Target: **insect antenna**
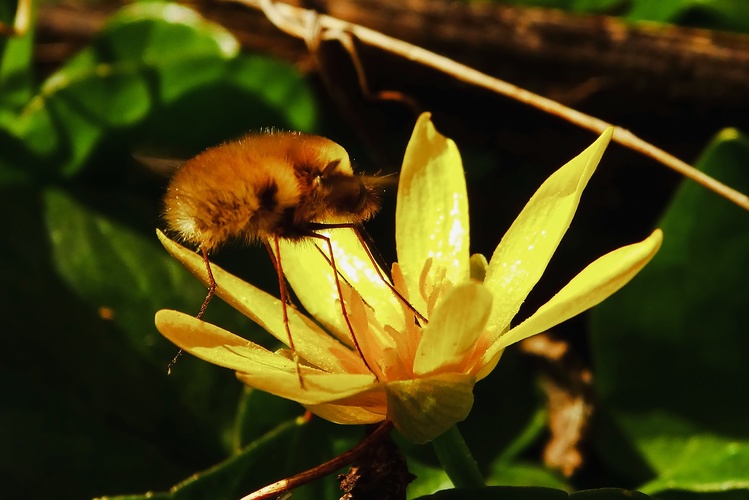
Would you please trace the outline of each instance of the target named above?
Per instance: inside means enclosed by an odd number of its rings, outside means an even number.
[[[278,236],[274,234],[273,239],[274,247],[272,251],[270,247],[268,240],[263,240],[272,262],[278,278],[280,297],[282,305],[283,320],[288,339],[288,343],[289,347],[292,351],[295,363],[300,386],[304,389],[304,383],[301,371],[298,354],[296,350],[290,328],[287,309],[289,301],[288,292],[286,287],[286,283],[283,270]]]

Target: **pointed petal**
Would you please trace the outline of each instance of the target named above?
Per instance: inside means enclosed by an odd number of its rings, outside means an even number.
[[[500,337],[486,352],[484,358],[488,362],[506,347],[538,333],[542,332],[596,305],[617,291],[633,278],[652,258],[657,253],[662,241],[662,233],[658,228],[647,238],[641,242],[622,247],[599,258],[588,266],[576,276],[548,302],[541,307],[529,318]]]
[[[496,367],[504,351],[503,349],[500,349],[490,357],[484,356],[479,364],[480,367],[478,371],[475,376],[477,381],[481,380],[490,374]]]
[[[355,372],[366,373],[368,370],[357,354],[327,334],[308,318],[292,307],[287,307],[289,325],[297,352],[304,359],[326,371],[333,372]],[[289,342],[283,319],[282,303],[278,299],[241,280],[212,263],[211,270],[218,285],[216,294],[240,312],[251,319],[287,346]],[[159,231],[158,237],[168,252],[178,260],[207,286],[208,282],[204,261],[200,256],[170,240]]]
[[[296,295],[307,311],[344,342],[350,343],[350,334],[342,316],[333,270],[328,260],[329,250],[325,241],[310,237],[311,241],[297,242],[279,240],[283,270]],[[341,284],[344,288],[347,283],[353,287],[370,307],[381,324],[389,324],[399,330],[403,328],[404,318],[400,305],[388,286],[377,271],[386,279],[386,274],[373,263],[353,229],[346,228],[316,231],[322,235],[330,238],[338,271],[342,277]]]
[[[362,392],[349,397],[338,399],[327,403],[316,405],[306,405],[307,409],[319,416],[333,422],[347,424],[373,423],[385,420],[387,413],[387,399],[384,390],[384,385],[380,385],[366,392]]]
[[[451,290],[437,306],[432,315],[429,324],[422,330],[422,337],[415,356],[413,370],[415,375],[423,375],[458,362],[461,358],[474,344],[484,330],[491,309],[492,295],[483,285],[476,283],[466,283]]]
[[[221,328],[176,311],[162,310],[156,313],[156,327],[162,334],[184,350],[208,362],[237,371],[237,377],[246,384],[269,393],[305,404],[320,404],[352,397],[363,392],[362,402],[369,402],[372,398],[366,394],[380,386],[371,374],[328,374],[300,364],[304,387],[300,383],[296,363],[286,357],[269,351]]]
[[[569,226],[578,205],[582,192],[600,160],[613,132],[612,127],[606,131],[588,148],[550,176],[535,193],[502,239],[491,258],[484,283],[492,292],[495,298],[488,328],[499,333],[505,331],[530,291],[542,275],[559,243]]]
[[[161,310],[156,313],[155,324],[160,333],[182,349],[212,364],[235,370],[241,370],[251,363],[273,370],[279,370],[283,372],[295,370],[294,362],[283,356],[271,352],[260,346],[218,327],[177,311],[167,310]]]
[[[447,271],[446,277],[454,284],[466,281],[469,276],[469,228],[466,186],[460,154],[454,142],[438,133],[430,120],[430,113],[424,113],[419,117],[406,151],[399,181],[396,214],[396,243],[399,263],[402,269],[412,304],[422,313],[426,312],[424,303],[419,292],[419,278],[428,257],[433,259],[432,273],[439,273],[441,268]]]
[[[456,423],[465,419],[470,412],[473,402],[473,388],[475,381],[474,377],[456,373],[448,373],[418,379],[390,382],[385,387],[388,403],[388,418],[403,436],[415,443],[424,443],[430,441],[444,432]]]
[[[267,370],[259,365],[246,365],[243,370],[236,373],[237,378],[247,385],[269,393],[307,405],[314,405],[325,404],[346,398],[356,403],[356,395],[361,394],[363,407],[370,399],[367,393],[378,388],[380,384],[376,382],[372,375],[354,374],[336,374],[314,373],[302,366],[303,387],[300,383],[296,369],[292,362],[293,370],[284,372]]]

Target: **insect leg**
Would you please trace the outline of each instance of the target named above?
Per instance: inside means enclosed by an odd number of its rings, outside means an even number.
[[[210,263],[207,252],[204,248],[201,247],[201,251],[206,268],[209,285],[208,292],[201,307],[196,317],[197,319],[201,319],[214,295],[217,287],[217,284],[213,276]]]
[[[206,268],[209,284],[208,292],[196,316],[197,319],[201,319],[205,312],[215,293],[217,286],[217,284],[213,276],[207,251],[206,249],[201,247],[202,257]],[[181,348],[167,366],[167,374],[171,374],[171,370],[183,353]]]
[[[342,295],[342,291],[339,274],[335,261],[332,244],[330,238],[324,235],[311,231],[309,234],[310,237],[321,239],[326,243],[328,250],[331,264],[342,313],[355,347],[364,364],[375,377],[375,379],[379,381],[377,374],[372,369],[362,351],[350,321]]]
[[[376,261],[371,249],[370,249],[365,240],[361,228],[357,226],[352,226],[353,229],[362,247],[369,258],[381,281],[389,287],[391,291],[416,317],[420,321],[422,326],[428,325],[428,320],[408,301],[382,273],[382,271]]]
[[[274,234],[273,238],[275,254],[271,250],[267,241],[265,241],[265,244],[277,274],[280,292],[280,298],[282,305],[283,320],[288,339],[288,343],[289,347],[292,351],[295,363],[300,386],[304,388],[304,382],[302,377],[298,354],[296,350],[290,328],[288,316],[288,293],[284,276],[279,245],[278,236]]]
[[[344,229],[348,228],[353,230],[380,279],[403,304],[415,315],[417,319],[423,325],[428,324],[428,320],[400,293],[384,275],[365,239],[363,229],[359,226],[355,224],[345,223],[315,223],[311,225],[312,229],[322,230],[323,229]],[[319,237],[323,236],[316,233],[311,233]],[[330,243],[327,244],[330,248]]]

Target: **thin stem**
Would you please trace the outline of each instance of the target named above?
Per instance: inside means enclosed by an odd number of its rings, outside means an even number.
[[[260,489],[242,498],[241,500],[261,500],[274,498],[293,489],[330,474],[354,462],[375,443],[385,437],[393,427],[391,422],[385,421],[371,433],[350,450],[323,464],[289,478],[281,480]]]
[[[443,56],[368,28],[309,10],[269,0],[229,0],[262,10],[272,23],[290,35],[307,40],[310,47],[310,37],[314,35],[324,40],[338,40],[352,36],[370,46],[379,48],[419,64],[436,69],[460,81],[492,91],[541,110],[599,134],[613,125],[592,116],[583,113],[494,77],[488,75]],[[749,196],[738,191],[697,170],[685,162],[641,139],[622,127],[615,127],[613,141],[648,156],[749,211]]]
[[[453,425],[450,429],[432,441],[433,448],[443,468],[455,487],[480,487],[485,486],[484,478],[477,464],[456,425]]]

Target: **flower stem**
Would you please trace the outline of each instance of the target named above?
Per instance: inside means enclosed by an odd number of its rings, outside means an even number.
[[[478,467],[477,463],[473,457],[456,425],[453,425],[450,429],[432,441],[433,448],[443,468],[455,487],[480,487],[485,486],[484,478]]]

